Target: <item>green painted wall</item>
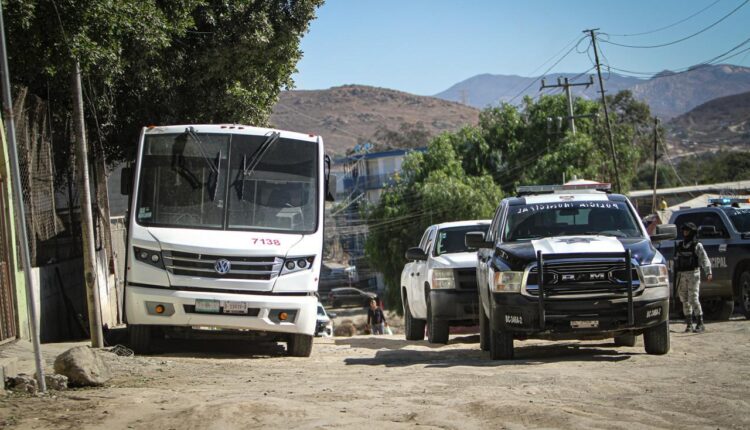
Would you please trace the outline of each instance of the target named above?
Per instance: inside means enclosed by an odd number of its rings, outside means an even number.
[[[15,287],[18,323],[18,333],[21,338],[30,340],[27,300],[25,285],[25,280],[23,271],[19,270],[19,259],[16,234],[15,215],[15,209],[13,203],[13,195],[11,183],[11,174],[7,143],[4,125],[4,121],[0,121],[0,135],[2,139],[2,158],[0,161],[0,175],[5,180],[1,183],[4,188],[3,192],[7,199],[7,203],[5,206],[5,214],[6,224],[9,231],[9,243],[14,244],[7,250],[9,259],[11,280]]]

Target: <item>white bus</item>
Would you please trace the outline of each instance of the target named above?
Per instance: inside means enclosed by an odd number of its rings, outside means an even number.
[[[317,291],[322,255],[324,202],[328,192],[329,157],[324,156],[322,137],[285,131],[236,125],[147,126],[141,133],[134,172],[123,172],[123,191],[130,194],[124,308],[132,347],[139,352],[148,352],[153,336],[166,334],[172,337],[194,338],[206,333],[250,339],[286,342],[289,356],[310,356],[316,321]]]

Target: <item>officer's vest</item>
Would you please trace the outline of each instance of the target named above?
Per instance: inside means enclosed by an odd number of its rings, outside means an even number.
[[[686,248],[683,241],[676,249],[676,259],[675,263],[677,271],[692,271],[699,268],[699,262],[696,254],[697,240],[692,240]]]

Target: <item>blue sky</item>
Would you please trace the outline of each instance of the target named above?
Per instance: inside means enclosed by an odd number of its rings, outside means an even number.
[[[385,87],[425,95],[435,94],[466,78],[483,73],[529,76],[541,74],[553,61],[533,72],[543,63],[582,34],[581,30],[599,27],[614,42],[637,45],[654,45],[682,38],[708,26],[742,4],[744,0],[694,0],[579,0],[575,1],[437,0],[327,0],[302,41],[303,58],[294,77],[297,89],[318,89],[347,84],[361,84]],[[668,47],[649,49],[624,48],[602,43],[602,49],[609,64],[622,69],[647,72],[678,68],[704,61],[724,52],[750,38],[750,3],[722,22],[698,36]],[[573,51],[550,72],[583,72],[592,66],[586,54]],[[668,26],[708,7],[705,11],[674,27],[648,35],[627,37],[613,35],[644,32]],[[750,50],[726,62],[750,66]]]

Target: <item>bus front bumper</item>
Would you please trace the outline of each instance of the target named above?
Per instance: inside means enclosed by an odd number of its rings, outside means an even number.
[[[244,294],[179,290],[160,287],[151,288],[142,286],[127,285],[125,293],[125,309],[128,324],[248,330],[262,332],[304,334],[313,336],[317,317],[317,297],[309,295]]]

